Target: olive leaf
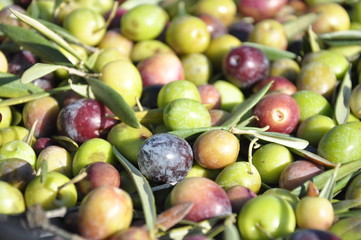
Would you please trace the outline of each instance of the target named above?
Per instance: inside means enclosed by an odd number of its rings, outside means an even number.
[[[131,127],[135,128],[139,128],[141,127],[140,123],[135,114],[133,110],[125,101],[121,95],[112,88],[100,80],[92,78],[87,78],[86,80],[90,86],[93,93],[95,97],[105,105],[123,122]]]
[[[224,239],[227,240],[240,240],[240,237],[239,232],[235,225],[234,224],[235,220],[235,216],[233,215],[232,215],[226,219],[224,225],[225,229],[224,230]]]
[[[143,124],[159,124],[163,123],[163,109],[158,108],[156,109],[152,109],[141,111],[134,112],[137,118]]]
[[[288,147],[296,149],[303,149],[307,147],[309,143],[306,140],[299,138],[294,137],[290,135],[281,133],[274,132],[270,132],[260,131],[263,129],[251,128],[244,127],[242,128],[235,128],[231,129],[231,133],[237,134],[250,135],[254,137],[262,140],[279,144]]]
[[[327,181],[325,185],[319,195],[319,197],[322,197],[328,199],[330,202],[333,198],[333,192],[335,185],[338,172],[340,165],[341,164],[337,164],[335,168],[334,169],[333,173],[329,179]]]
[[[318,164],[328,167],[334,167],[337,165],[327,160],[312,152],[307,150],[307,148],[305,149],[300,149],[290,148],[291,152],[292,152],[297,155],[307,159]]]
[[[72,90],[78,94],[86,98],[92,98],[94,99],[95,97],[89,85],[79,84],[75,84],[70,80],[69,79],[69,83]]]
[[[15,10],[11,9],[10,8],[11,11],[17,18],[26,23],[30,26],[49,39],[68,52],[74,57],[79,60],[83,61],[86,59],[82,59],[82,56],[75,51],[69,44],[68,42],[67,42],[57,34],[35,19],[30,17]]]
[[[360,211],[352,211],[349,213],[354,213],[354,216],[342,219],[333,224],[333,225],[330,230],[330,231],[338,236],[342,236],[342,240],[351,240],[360,239],[361,231],[361,222]]]
[[[307,188],[310,181],[312,181],[317,187],[320,190],[324,187],[329,178],[333,175],[333,174],[335,170],[334,168],[326,171],[316,176],[310,180],[306,182],[300,186],[290,191],[294,194],[299,196],[304,194]],[[339,167],[338,172],[336,179],[337,182],[345,177],[353,174],[361,169],[361,160],[357,160],[355,161],[349,162],[344,164]]]
[[[0,97],[5,98],[12,98],[24,96],[34,93],[44,92],[43,88],[38,87],[31,83],[26,84],[22,84],[19,77],[15,75],[7,73],[0,73]]]
[[[361,31],[357,30],[346,30],[344,31],[340,31],[328,33],[320,34],[319,33],[318,37],[327,44],[331,46],[340,46],[357,45],[361,44]]]
[[[129,10],[139,5],[144,4],[158,4],[163,1],[161,0],[126,0],[128,1],[124,1],[119,7],[126,10]]]
[[[268,91],[271,86],[272,86],[273,82],[271,82],[266,85],[259,91],[235,107],[235,109],[232,114],[230,118],[221,125],[221,126],[225,126],[230,127],[236,125],[246,113],[256,105],[260,100]]]
[[[294,39],[300,34],[304,33],[305,30],[319,18],[318,14],[314,13],[309,13],[298,17],[294,20],[286,22],[283,24],[287,37],[288,40],[292,40]]]
[[[185,129],[169,131],[168,133],[173,134],[181,138],[185,138],[184,139],[196,134],[208,131],[215,130],[226,130],[230,129],[228,127],[224,127],[220,126],[221,127],[203,127],[197,128]]]
[[[350,65],[349,69],[342,80],[339,88],[335,103],[335,108],[334,113],[335,119],[338,124],[342,124],[347,122],[350,110],[349,106],[352,89],[352,83],[350,75],[351,67]]]
[[[64,148],[68,151],[71,152],[76,152],[79,147],[79,146],[75,141],[70,138],[66,136],[52,136],[51,138],[56,141],[58,145],[62,146]]]
[[[274,60],[282,58],[289,58],[294,59],[298,56],[295,53],[288,51],[275,48],[260,44],[251,42],[245,42],[241,44],[243,45],[241,46],[248,46],[257,48],[261,50],[265,53],[269,60],[273,61]]]
[[[37,19],[37,21],[38,21],[51,30],[57,34],[64,39],[76,44],[82,44],[78,38],[77,38],[68,31],[65,29],[56,24],[53,23],[42,19]]]
[[[57,93],[66,91],[71,89],[70,86],[62,86],[64,87],[60,87],[45,91],[42,88],[42,91],[28,95],[21,96],[17,97],[15,97],[1,101],[0,102],[0,106],[10,106],[25,103],[34,100],[49,96]],[[19,79],[19,83],[20,85],[24,85],[26,84],[21,84]],[[1,86],[0,88],[1,90]]]
[[[55,71],[59,69],[64,69],[64,66],[51,64],[37,63],[36,64],[26,70],[21,77],[21,82],[24,83],[29,83],[46,75]]]
[[[308,29],[307,29],[305,37],[303,42],[307,44],[303,44],[312,52],[316,52],[322,49],[323,47],[323,43],[319,38],[317,34],[316,35],[310,26],[309,27]],[[309,51],[305,51],[305,55],[307,52]]]
[[[192,208],[194,204],[193,202],[188,202],[184,203],[181,203],[174,206],[170,208],[158,215],[156,224],[158,229],[163,230],[161,231],[166,231],[175,225],[181,220],[189,213]]]
[[[0,30],[10,39],[19,46],[26,50],[28,50],[45,61],[63,65],[70,64],[69,60],[49,41],[44,37],[29,29],[24,28],[5,24],[0,24]]]
[[[182,226],[177,228],[173,228],[166,232],[162,232],[158,234],[159,239],[165,239],[180,240],[184,239],[185,236],[193,234],[205,234],[209,231],[213,229],[217,223],[221,220],[226,216],[219,216],[221,217],[216,217],[205,220],[199,222],[181,221],[180,224],[185,224],[185,226]]]
[[[148,181],[137,168],[132,165],[123,155],[119,153],[113,145],[113,151],[115,156],[131,177],[137,190],[140,197],[143,210],[147,227],[150,232],[154,231],[156,227],[156,216],[155,201],[153,193]]]
[[[354,208],[358,206],[361,206],[361,198],[355,198],[357,199],[342,200],[338,202],[334,203],[333,204],[334,211],[336,215],[346,212],[352,208]]]

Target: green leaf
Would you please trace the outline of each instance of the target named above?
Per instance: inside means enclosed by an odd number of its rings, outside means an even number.
[[[254,95],[248,98],[237,106],[235,108],[234,112],[230,118],[221,125],[224,126],[230,127],[236,125],[247,112],[254,107],[267,92],[271,86],[272,86],[273,82],[270,82]]]
[[[52,95],[53,94],[63,92],[71,89],[70,86],[63,86],[65,87],[60,87],[56,88],[46,91],[42,90],[41,92],[34,93],[29,95],[29,94],[22,96],[12,98],[1,101],[0,102],[0,106],[10,106],[14,105],[21,104],[37,99]],[[20,85],[26,85],[21,83],[20,84],[20,79],[19,82]],[[1,90],[1,86],[0,88]]]
[[[26,23],[30,26],[49,39],[55,43],[59,46],[67,51],[76,58],[83,61],[86,59],[82,59],[82,56],[75,51],[66,41],[57,34],[35,19],[30,17],[15,10],[11,10],[14,15],[21,20]]]
[[[263,51],[271,61],[282,58],[289,58],[294,59],[298,56],[290,51],[282,50],[264,45],[256,43],[249,42],[245,42],[241,44],[244,46],[248,46],[257,48]]]
[[[350,214],[352,217],[342,219],[333,224],[333,225],[330,230],[330,231],[338,236],[341,236],[343,240],[355,240],[360,239],[361,233],[361,222],[360,211],[351,211]],[[354,212],[354,216],[351,215]]]
[[[347,212],[349,209],[354,208],[358,206],[361,206],[361,198],[358,198],[356,199],[342,200],[338,202],[334,203],[333,204],[334,211],[336,215],[342,213]]]
[[[112,88],[100,80],[92,78],[85,79],[91,87],[92,91],[97,99],[107,106],[120,120],[131,127],[135,128],[139,128],[141,127],[140,123],[135,114],[133,110],[125,101],[121,95]]]
[[[196,134],[212,130],[225,130],[230,129],[227,127],[203,127],[199,128],[186,129],[170,131],[168,133],[176,135],[181,138],[185,138],[184,139]]]
[[[0,97],[3,98],[11,98],[25,96],[30,94],[35,93],[43,92],[44,90],[39,87],[38,87],[31,83],[26,84],[22,84],[20,81],[19,77],[15,75],[7,73],[0,73]]]
[[[147,180],[136,167],[133,166],[124,156],[120,154],[113,145],[113,149],[115,156],[131,177],[136,187],[141,200],[143,211],[145,218],[146,224],[150,232],[154,231],[156,227],[156,217],[155,201],[153,193],[148,181]]]
[[[119,6],[120,8],[124,9],[129,10],[139,5],[144,4],[158,4],[163,1],[161,0],[127,0]]]
[[[51,30],[63,38],[73,43],[80,44],[82,44],[81,43],[78,38],[77,38],[68,31],[60,26],[48,21],[41,19],[37,19],[38,21]]]
[[[224,240],[240,240],[240,236],[239,232],[237,228],[234,224],[235,220],[233,214],[232,216],[226,219],[224,225],[225,229],[224,232]]]
[[[24,83],[29,83],[48,74],[53,72],[57,70],[58,69],[62,69],[66,68],[60,65],[48,64],[40,63],[36,63],[36,64],[26,70],[21,77],[21,82]]]
[[[235,128],[231,129],[231,132],[235,134],[248,135],[258,138],[265,141],[270,142],[276,143],[284,146],[296,149],[303,149],[307,147],[309,143],[305,140],[300,138],[297,138],[287,134],[272,132],[266,132],[256,128],[251,128],[243,127],[241,128]]]
[[[334,171],[330,178],[327,181],[325,185],[319,195],[319,197],[322,197],[328,199],[330,202],[333,198],[333,191],[335,186],[337,174],[338,174],[338,170],[340,166],[340,164],[338,164],[334,169]]]
[[[314,181],[313,182],[316,186],[318,190],[321,190],[325,185],[327,181],[333,174],[335,170],[336,169],[330,169],[316,176],[302,185],[298,187],[291,191],[294,194],[299,196],[305,194],[305,192],[307,188],[310,181]],[[358,160],[347,163],[346,163],[340,166],[336,179],[337,181],[342,179],[347,176],[353,174],[361,169],[361,160]]]
[[[295,20],[289,21],[283,24],[283,25],[285,29],[288,40],[292,40],[294,39],[300,34],[304,33],[305,29],[306,31],[308,27],[317,20],[318,16],[316,13],[309,13],[298,17]]]
[[[357,45],[361,44],[361,31],[359,30],[346,30],[344,31],[340,31],[328,33],[319,34],[318,37],[324,41],[326,43],[331,46],[342,46]]]
[[[351,67],[350,65],[348,72],[345,75],[338,90],[338,92],[335,103],[335,109],[334,111],[335,115],[335,119],[338,124],[342,124],[347,122],[350,110],[349,106],[351,93],[352,91],[352,83],[350,75]]]
[[[300,156],[318,164],[329,167],[334,167],[337,165],[323,158],[316,154],[305,149],[298,149],[290,148],[291,151],[299,156]]]
[[[361,31],[357,30],[347,30],[343,31],[339,31],[328,33],[319,34],[318,36],[323,40],[356,40],[361,41]]]
[[[15,43],[23,48],[23,49],[31,51],[34,54],[39,57],[44,61],[51,62],[57,64],[65,65],[70,63],[66,57],[55,47],[52,43],[42,36],[31,30],[20,27],[10,25],[0,24],[0,30]]]
[[[316,35],[310,26],[307,31],[306,37],[307,41],[304,42],[308,43],[309,48],[312,52],[316,52],[321,50],[323,47],[323,43],[319,38],[317,34]]]
[[[79,146],[75,141],[70,138],[66,136],[52,136],[51,138],[57,142],[57,144],[61,146],[67,150],[67,151],[72,152],[76,152],[78,150]]]

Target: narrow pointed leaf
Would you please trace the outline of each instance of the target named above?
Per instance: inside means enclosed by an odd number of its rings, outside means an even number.
[[[47,38],[54,42],[59,46],[66,50],[67,51],[76,58],[80,60],[84,60],[66,41],[57,34],[35,19],[28,16],[17,11],[12,9],[12,13],[18,18],[22,21],[26,23],[33,28],[43,35]]]
[[[333,174],[335,170],[336,169],[330,169],[316,176],[309,181],[306,182],[300,186],[296,188],[291,191],[293,194],[299,195],[303,195],[310,181],[314,181],[313,182],[317,187],[320,190],[324,187],[327,181]],[[361,169],[361,160],[356,160],[342,165],[339,167],[338,172],[336,179],[338,181],[352,174],[353,174]]]
[[[322,48],[323,43],[322,43],[318,37],[314,32],[310,26],[307,31],[308,44],[310,48],[311,51],[314,52],[320,51]]]
[[[326,39],[331,40],[336,40],[334,39],[343,40],[353,40],[351,39],[357,40],[361,40],[361,31],[357,30],[346,30],[344,31],[339,31],[327,33],[319,34],[319,37],[324,40]]]
[[[75,141],[70,138],[66,136],[52,136],[51,138],[55,140],[57,143],[59,145],[66,149],[67,151],[72,152],[76,152],[79,147],[79,146]]]
[[[327,160],[312,152],[308,151],[305,149],[298,149],[290,148],[291,151],[299,156],[300,156],[318,164],[328,167],[334,167],[337,165]]]
[[[179,130],[169,131],[168,133],[176,135],[181,138],[187,138],[193,135],[204,132],[212,130],[220,129],[225,130],[229,128],[227,127],[202,127],[200,128],[185,129]]]
[[[60,87],[56,88],[46,91],[42,90],[41,92],[37,92],[29,95],[29,94],[22,96],[12,98],[1,101],[0,102],[0,107],[3,106],[11,106],[28,102],[33,100],[38,99],[49,96],[53,94],[63,92],[71,89],[70,86],[63,86],[65,87]],[[19,79],[19,84],[24,85],[26,84],[21,84]],[[1,90],[1,86],[0,88]]]
[[[297,57],[297,55],[292,52],[271,47],[264,45],[251,42],[245,42],[241,44],[245,46],[255,47],[263,51],[271,61],[274,60],[282,58],[289,58],[293,59]]]
[[[330,178],[327,181],[325,185],[319,195],[319,196],[327,199],[331,201],[333,197],[333,191],[335,186],[336,180],[338,173],[338,169],[339,171],[340,164],[338,164],[334,169],[334,171]]]
[[[193,202],[185,202],[187,203],[182,203],[174,206],[160,214],[157,218],[157,227],[163,231],[166,231],[175,225],[187,215],[192,208],[194,204]]]
[[[20,81],[19,77],[15,75],[6,73],[0,73],[0,97],[3,98],[12,98],[24,96],[34,93],[44,92],[44,90],[38,87],[31,83],[26,84],[22,84]]]
[[[280,133],[270,132],[259,132],[254,136],[264,140],[276,143],[289,147],[297,149],[303,149],[307,147],[309,143],[309,142],[303,139],[290,136],[290,135]]]
[[[336,215],[342,213],[346,212],[352,208],[354,208],[358,206],[361,206],[361,198],[356,198],[358,199],[342,200],[338,202],[334,203],[333,204],[334,211]]]
[[[123,122],[131,127],[136,128],[140,128],[140,123],[135,114],[133,110],[125,101],[121,95],[112,88],[100,80],[92,78],[88,78],[87,81],[90,86],[95,97],[104,104]]]
[[[318,16],[316,13],[309,13],[298,17],[294,20],[286,22],[283,26],[284,26],[285,30],[288,40],[292,40],[295,39],[296,36],[303,33],[309,26],[317,20]]]
[[[61,37],[73,43],[80,44],[81,44],[80,40],[73,35],[68,31],[60,26],[48,21],[40,19],[37,19],[38,21],[51,30],[57,34]]]
[[[148,4],[158,4],[163,1],[161,0],[128,0],[126,1],[119,6],[123,9],[129,10],[141,4],[147,3]]]
[[[230,127],[236,125],[247,112],[254,107],[267,92],[272,85],[273,83],[274,82],[270,82],[259,91],[255,94],[244,101],[237,106],[236,105],[235,110],[231,117],[226,121],[221,125],[224,126]]]
[[[350,75],[351,67],[349,67],[349,70],[345,75],[338,90],[338,92],[335,103],[335,111],[334,109],[335,115],[335,119],[338,124],[342,124],[347,122],[350,110],[349,106],[350,98],[352,90],[352,83]]]
[[[26,70],[21,77],[21,82],[24,83],[29,83],[44,76],[57,70],[57,69],[61,69],[64,68],[64,67],[60,65],[48,64],[40,63],[36,63],[36,64]]]
[[[35,55],[39,57],[44,61],[63,65],[70,64],[69,60],[49,41],[45,38],[32,30],[10,25],[0,24],[0,30],[10,39],[19,46],[26,50],[28,50]]]
[[[361,220],[360,211],[350,211],[352,212],[350,212],[351,217],[345,218],[338,221],[331,227],[330,231],[338,236],[341,236],[343,240],[353,240],[360,239],[361,233]],[[351,215],[354,212],[354,216]]]
[[[156,218],[155,199],[148,181],[147,180],[136,167],[135,167],[122,155],[117,151],[114,146],[113,149],[115,156],[131,177],[136,187],[141,200],[142,205],[146,223],[148,230],[153,231],[156,226]]]

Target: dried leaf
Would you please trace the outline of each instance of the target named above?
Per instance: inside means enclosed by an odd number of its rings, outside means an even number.
[[[317,197],[319,194],[319,192],[315,184],[311,181],[310,182],[307,189],[307,196],[312,197]]]
[[[157,226],[160,230],[165,231],[166,231],[175,225],[187,215],[192,208],[194,204],[193,202],[189,202],[185,203],[182,203],[174,206],[160,214],[157,218]]]

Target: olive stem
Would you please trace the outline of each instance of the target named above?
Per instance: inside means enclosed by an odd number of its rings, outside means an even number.
[[[256,228],[257,228],[266,235],[269,239],[273,240],[277,240],[273,237],[267,232],[265,230],[259,223],[256,223]]]
[[[250,143],[248,151],[248,155],[249,169],[248,173],[251,174],[253,174],[252,169],[252,155],[253,149],[255,145],[259,139],[258,138],[254,138]]]
[[[108,18],[104,25],[104,26],[101,27],[93,31],[93,33],[96,33],[104,29],[108,29],[108,28],[110,25],[116,14],[116,10],[117,10],[119,4],[118,1],[114,1],[114,3],[112,9]]]
[[[35,129],[38,123],[38,119],[37,118],[32,126],[30,131],[26,137],[25,140],[26,143],[31,146],[31,140],[32,140],[34,135]]]
[[[57,198],[58,198],[60,194],[59,194],[62,189],[70,185],[70,184],[74,184],[84,179],[88,174],[84,169],[83,171],[82,171],[76,176],[69,181],[62,185],[58,187]]]
[[[143,107],[138,97],[136,97],[136,104],[139,110],[140,111],[144,111]]]

